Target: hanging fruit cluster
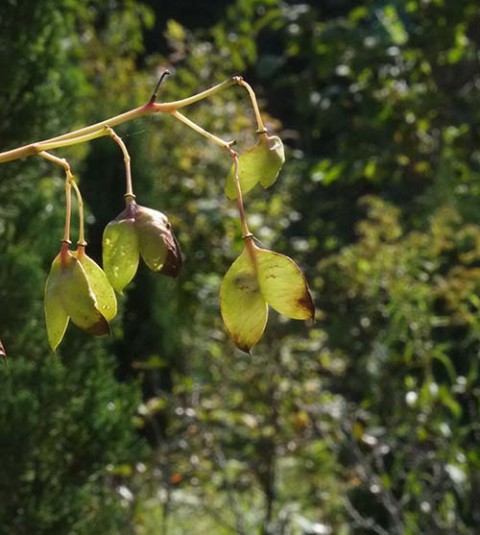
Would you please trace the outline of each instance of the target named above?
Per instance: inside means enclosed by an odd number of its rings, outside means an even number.
[[[240,77],[234,77],[217,86],[182,100],[163,104],[155,102],[157,88],[147,104],[106,121],[64,135],[0,154],[0,163],[35,154],[63,167],[65,171],[66,210],[64,234],[60,250],[53,261],[45,290],[45,313],[49,345],[55,351],[62,340],[70,320],[89,334],[102,335],[109,333],[109,324],[116,315],[117,307],[115,292],[121,294],[134,277],[141,257],[150,270],[176,278],[182,266],[181,251],[168,219],[163,213],[137,204],[133,191],[129,155],[126,146],[111,126],[154,112],[167,112],[226,151],[234,161],[226,180],[225,193],[228,199],[236,201],[240,219],[244,249],[226,273],[220,288],[220,309],[227,331],[239,349],[249,352],[261,338],[267,322],[269,307],[290,318],[299,320],[314,319],[314,306],[305,278],[296,263],[286,256],[258,247],[248,227],[242,196],[249,192],[259,183],[266,189],[276,181],[285,159],[283,144],[278,136],[269,136],[263,123],[253,89]],[[125,208],[105,229],[103,237],[103,270],[86,253],[82,196],[67,161],[46,151],[77,143],[82,143],[108,134],[119,146],[124,156],[126,176]],[[180,109],[208,97],[233,84],[241,85],[249,94],[258,127],[258,142],[240,155],[232,147],[235,142],[227,142],[207,131],[180,113]],[[79,216],[77,248],[71,251],[70,228],[72,190],[76,195]],[[6,354],[0,340],[0,357],[5,358]]]
[[[140,255],[151,270],[174,277],[178,274],[182,262],[180,249],[165,215],[160,212],[139,206],[130,198],[126,209],[106,227],[104,234],[103,261],[105,272],[85,253],[86,243],[79,243],[75,252],[69,250],[70,240],[63,240],[59,254],[53,261],[45,290],[45,311],[48,339],[51,347],[55,351],[63,338],[70,319],[73,323],[90,334],[99,335],[109,334],[109,323],[117,314],[117,303],[114,290],[121,293],[123,289],[133,278],[137,269]]]
[[[314,305],[305,279],[299,267],[289,257],[258,247],[254,241],[254,237],[249,231],[243,206],[243,194],[249,191],[259,183],[265,188],[271,186],[276,180],[285,160],[283,144],[278,136],[269,137],[265,129],[260,132],[260,140],[239,157],[232,151],[234,163],[227,177],[225,191],[228,198],[236,199],[239,209],[245,247],[227,272],[222,282],[220,293],[221,314],[228,332],[239,349],[249,352],[262,336],[267,322],[269,306],[289,318],[303,320],[314,318]]]

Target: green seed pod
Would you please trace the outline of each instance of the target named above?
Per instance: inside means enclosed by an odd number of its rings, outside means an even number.
[[[65,311],[71,319],[73,323],[90,334],[98,335],[109,334],[108,322],[98,309],[97,302],[90,285],[84,269],[81,263],[72,254],[68,265],[62,272],[60,277],[61,301]]]
[[[86,255],[83,246],[73,253],[68,250],[68,244],[64,243],[60,252],[54,260],[47,281],[45,291],[45,313],[49,343],[54,352],[63,338],[70,318],[76,325],[90,334],[101,335],[109,333],[108,321],[114,317],[117,309],[116,300],[112,289],[100,267]]]
[[[240,155],[239,160],[239,177],[241,189],[243,194],[248,193],[259,181],[263,188],[269,188],[276,180],[285,160],[284,147],[281,139],[277,136],[269,136],[266,134],[262,134],[258,142]],[[234,180],[234,166],[232,166],[226,180],[225,192],[227,197],[232,200],[236,199],[237,195],[236,186]]]
[[[127,206],[105,229],[103,237],[103,264],[105,272],[111,284],[116,291],[121,293],[126,285],[132,280],[137,270],[140,255],[151,270],[173,277],[177,277],[182,265],[182,259],[179,245],[171,230],[171,224],[163,213],[137,204],[131,197],[127,202]]]
[[[55,351],[62,340],[70,319],[79,327],[90,334],[101,335],[110,333],[108,322],[117,314],[117,301],[113,290],[105,274],[97,264],[85,254],[85,246],[80,246],[73,254],[68,248],[68,243],[65,242],[52,264],[45,288],[45,319],[47,326],[48,341],[51,348]]]
[[[262,337],[268,318],[268,306],[290,318],[300,320],[314,319],[315,310],[311,294],[304,276],[297,264],[287,256],[259,248],[251,242],[242,252],[227,272],[221,284],[220,295],[221,314],[227,330],[239,349],[249,353],[252,347],[256,345]]]
[[[135,223],[136,204],[132,200],[125,210],[114,220],[108,224],[104,231],[103,238],[103,266],[107,277],[116,292],[122,293],[124,287],[128,285],[135,275],[138,267],[140,253],[139,250],[139,243]]]
[[[97,308],[107,321],[111,321],[117,314],[117,303],[114,291],[104,271],[89,257],[85,253],[85,248],[80,245],[74,254],[83,268],[88,281],[89,287],[95,298]]]
[[[51,269],[46,283],[44,301],[44,308],[48,339],[50,347],[55,351],[63,338],[69,322],[69,317],[63,306],[61,296],[61,280],[62,276],[61,261],[62,253],[59,253],[52,263]]]

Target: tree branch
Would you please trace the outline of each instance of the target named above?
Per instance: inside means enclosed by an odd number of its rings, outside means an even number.
[[[187,98],[167,103],[157,103],[151,100],[142,106],[133,109],[95,124],[58,136],[45,140],[33,143],[14,149],[0,153],[0,163],[5,163],[37,154],[40,152],[74,144],[86,142],[101,136],[110,135],[107,127],[111,128],[138,118],[155,113],[169,113],[179,118],[178,113],[179,109],[193,104],[212,96],[233,85],[242,85],[250,94],[250,86],[246,86],[241,76],[235,76],[223,82],[204,91]],[[188,126],[192,127],[188,121],[183,120]],[[216,136],[210,135],[212,140]],[[199,126],[194,130],[199,131]]]

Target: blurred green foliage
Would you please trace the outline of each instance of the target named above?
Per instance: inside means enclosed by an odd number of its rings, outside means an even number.
[[[119,483],[132,472],[134,463],[142,459],[146,453],[145,444],[131,431],[132,417],[140,401],[137,388],[119,384],[112,375],[113,359],[107,357],[97,348],[91,346],[87,352],[77,351],[74,362],[62,363],[46,356],[45,361],[33,360],[17,355],[11,365],[1,367],[0,376],[2,387],[0,394],[0,451],[2,459],[2,468],[0,472],[0,493],[2,500],[0,511],[0,534],[57,533],[134,533],[133,516],[127,499],[123,504],[119,494]]]
[[[0,166],[0,328],[11,361],[1,371],[1,448],[0,525],[14,533],[117,533],[164,534],[202,533],[477,534],[480,522],[476,501],[480,491],[479,381],[480,181],[478,68],[480,12],[474,0],[342,1],[221,0],[193,8],[180,1],[160,12],[158,2],[79,2],[42,0],[34,5],[18,0],[0,6],[0,141],[5,149],[99,120],[147,101],[162,69],[175,71],[162,85],[158,99],[167,101],[187,96],[237,73],[244,74],[258,93],[270,132],[279,134],[286,144],[287,164],[272,190],[253,189],[245,199],[250,226],[263,245],[294,257],[305,270],[317,302],[317,323],[310,327],[272,315],[265,338],[250,358],[235,351],[219,319],[218,294],[221,278],[242,247],[235,206],[224,197],[224,182],[230,163],[222,152],[168,117],[151,117],[117,128],[132,154],[134,184],[139,202],[168,213],[185,255],[184,271],[175,282],[142,270],[126,293],[111,339],[90,341],[72,330],[55,363],[48,354],[42,308],[43,284],[62,232],[63,190],[61,172],[33,159]],[[111,140],[100,140],[56,153],[69,158],[88,203],[89,251],[98,261],[103,227],[122,209],[123,157]],[[234,88],[186,110],[188,116],[225,139],[237,139],[240,151],[255,142],[253,116],[245,94]],[[151,444],[148,451],[135,434],[134,424]]]
[[[0,175],[0,324],[9,359],[0,369],[0,534],[134,533],[132,500],[121,493],[122,485],[149,451],[136,431],[133,420],[141,398],[139,384],[119,384],[115,376],[116,361],[101,342],[86,340],[76,330],[69,334],[66,351],[55,357],[48,351],[43,318],[43,290],[50,263],[59,249],[63,216],[63,179],[56,169],[34,159],[1,166]],[[5,149],[60,133],[83,121],[96,91],[82,62],[86,52],[82,38],[94,33],[100,13],[94,14],[90,2],[80,2],[42,0],[33,4],[25,1],[3,2],[0,8],[0,65],[2,80],[0,92],[0,139]],[[77,148],[69,154],[74,168],[83,155]]]

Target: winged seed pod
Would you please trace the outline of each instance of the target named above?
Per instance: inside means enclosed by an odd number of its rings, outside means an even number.
[[[277,136],[268,136],[266,133],[261,135],[259,141],[239,156],[239,177],[242,193],[247,193],[259,182],[265,189],[271,186],[276,180],[285,160],[284,147],[281,139]],[[237,193],[234,177],[234,166],[232,166],[227,177],[225,189],[226,196],[232,200],[236,199]]]
[[[176,278],[182,266],[182,259],[180,247],[171,229],[171,225],[167,217],[163,213],[137,204],[133,199],[129,198],[125,209],[112,221],[106,227],[103,236],[103,265],[107,276],[114,289],[120,293],[133,278],[137,270],[140,256],[145,262],[150,270]]]
[[[114,292],[105,274],[97,264],[85,254],[85,246],[79,246],[76,252],[71,252],[68,248],[68,243],[64,242],[60,252],[53,261],[46,285],[45,292],[45,313],[48,338],[51,348],[55,351],[62,340],[70,320],[80,328],[93,335],[103,335],[109,333],[109,321],[113,319],[117,311],[117,305]]]
[[[264,331],[268,317],[268,305],[278,312],[292,319],[305,320],[314,318],[314,304],[305,277],[295,262],[288,257],[271,251],[258,248],[253,242],[248,244],[226,273],[221,285],[220,296],[221,313],[227,330],[238,348],[248,353],[253,346],[259,341]]]

